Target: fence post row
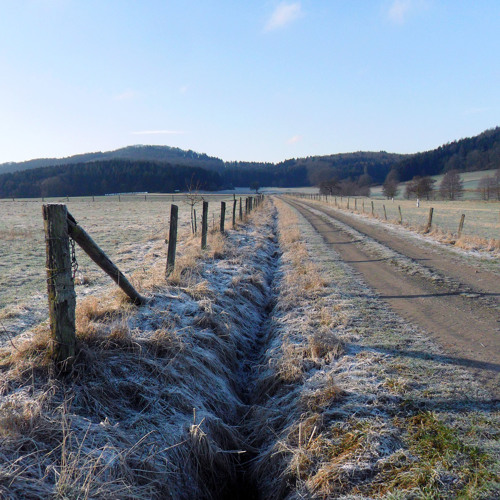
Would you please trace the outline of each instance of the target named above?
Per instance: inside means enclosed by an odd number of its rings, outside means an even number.
[[[170,221],[169,236],[167,256],[166,273],[167,278],[173,271],[175,266],[176,245],[177,239],[178,213],[178,206],[172,204],[171,206]]]
[[[221,201],[221,206],[220,225],[220,232],[223,233],[224,233],[225,218],[226,204],[224,201]]]
[[[51,356],[56,363],[64,363],[74,357],[76,341],[75,334],[75,319],[76,297],[71,271],[71,262],[67,218],[68,214],[66,206],[61,204],[50,204],[42,206],[46,245],[46,260],[47,284],[50,325],[52,343],[51,350]]]
[[[208,203],[207,201],[203,201],[202,218],[202,228],[201,243],[201,247],[202,249],[206,249],[207,244],[208,222]]]

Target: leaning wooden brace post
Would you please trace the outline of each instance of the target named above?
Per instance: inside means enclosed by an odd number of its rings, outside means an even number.
[[[236,223],[236,213],[237,205],[237,201],[234,197],[233,203],[232,220],[232,226],[234,230]]]
[[[135,289],[128,280],[93,240],[84,229],[80,227],[68,211],[67,221],[69,234],[73,239],[103,271],[107,273],[113,280],[136,305],[140,305],[146,303],[147,299],[141,296]]]
[[[460,239],[463,228],[465,216],[465,214],[462,214],[460,220],[458,230],[458,239],[459,237]]]
[[[166,276],[169,276],[173,272],[175,265],[176,246],[177,238],[178,214],[178,205],[171,205],[170,224],[169,231],[169,235],[167,257],[166,272]]]
[[[202,249],[206,249],[207,244],[208,222],[208,202],[204,201],[203,200],[202,219],[202,228],[201,243],[201,247]]]
[[[71,270],[71,262],[67,218],[67,206],[60,204],[50,204],[42,206],[46,244],[46,265],[50,326],[52,342],[51,355],[56,363],[68,363],[75,355],[75,319],[76,297]]]
[[[220,232],[223,233],[224,233],[225,218],[226,204],[223,200],[221,203],[220,228]]]
[[[428,233],[430,230],[432,226],[433,210],[432,206],[429,210],[429,212],[427,224],[425,229],[425,233]]]

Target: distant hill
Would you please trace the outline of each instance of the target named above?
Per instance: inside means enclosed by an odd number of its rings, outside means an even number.
[[[500,167],[500,127],[496,127],[473,137],[451,142],[433,150],[412,155],[404,159],[395,166],[400,181],[408,181],[417,175],[422,176],[432,176],[441,174],[453,169],[463,172],[496,169]]]
[[[22,162],[11,162],[0,164],[0,174],[5,173],[44,167],[51,166],[76,164],[117,159],[125,159],[130,160],[162,162],[179,165],[197,166],[211,170],[216,170],[224,167],[224,163],[221,159],[209,156],[203,153],[200,154],[190,150],[186,151],[176,147],[162,146],[135,145],[107,152],[99,152],[80,154],[64,158],[53,158],[35,159]]]
[[[44,197],[102,195],[109,193],[132,192],[172,192],[176,190],[185,191],[191,182],[198,183],[201,188],[208,190],[217,190],[221,185],[221,179],[218,173],[206,169],[155,162],[134,161],[118,159],[45,167],[9,173],[0,175],[0,197]]]
[[[412,179],[416,175],[438,175],[452,169],[471,171],[500,168],[500,126],[474,137],[452,142],[431,151],[409,155],[382,152],[358,152],[290,159],[277,163],[239,162],[225,162],[219,158],[167,146],[131,146],[114,151],[83,154],[61,159],[40,159],[17,163],[5,163],[0,166],[0,197],[21,197],[44,196],[53,196],[103,194],[104,192],[185,190],[188,184],[187,179],[198,178],[204,189],[212,190],[246,186],[257,183],[261,186],[276,187],[295,187],[316,185],[333,179],[366,186],[382,183],[389,171],[395,170],[402,182]]]

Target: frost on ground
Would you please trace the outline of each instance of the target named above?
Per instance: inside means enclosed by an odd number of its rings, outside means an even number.
[[[272,373],[282,374],[282,386],[265,387],[267,402],[262,410],[270,425],[260,437],[262,450],[255,464],[271,498],[371,498],[376,497],[407,498],[493,498],[500,493],[497,480],[499,469],[499,406],[470,376],[420,332],[390,312],[350,269],[325,245],[322,239],[300,215],[281,205],[280,214],[288,223],[281,225],[280,241],[287,249],[284,254],[284,276],[271,328],[274,332],[271,348],[267,350],[263,371],[273,381]],[[322,284],[309,290],[303,277],[311,274],[300,267],[305,261],[322,277]],[[295,224],[301,229],[294,242],[286,243],[281,240]],[[294,259],[301,239],[311,260]]]
[[[165,283],[163,258],[135,276],[142,292],[152,297],[149,305],[136,309],[112,294],[87,297],[78,304],[77,319],[79,354],[68,378],[56,377],[47,356],[47,325],[40,325],[21,341],[0,351],[0,498],[234,498],[241,493],[260,498],[449,498],[457,495],[491,498],[498,493],[493,484],[498,468],[498,409],[468,375],[424,336],[392,314],[343,263],[335,259],[310,226],[293,211],[277,200],[278,212],[270,200],[235,231],[211,235],[208,252],[201,252],[197,238],[184,241],[174,274]]]
[[[244,459],[246,447],[240,424],[247,410],[244,400],[245,379],[248,375],[247,361],[251,356],[268,299],[267,292],[273,271],[273,255],[276,249],[270,214],[261,220],[245,225],[225,238],[212,233],[209,251],[202,256],[196,240],[180,255],[178,269],[168,285],[160,278],[150,277],[151,303],[137,310],[126,304],[93,296],[81,302],[77,311],[79,355],[68,378],[56,377],[46,356],[48,342],[46,325],[42,325],[15,348],[9,346],[0,354],[0,498],[204,498],[231,488],[238,475],[238,464]],[[151,273],[163,273],[160,267]]]

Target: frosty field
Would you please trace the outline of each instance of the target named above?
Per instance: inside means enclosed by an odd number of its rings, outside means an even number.
[[[421,329],[397,316],[301,215],[284,200],[268,200],[243,223],[223,235],[212,231],[207,252],[200,252],[198,240],[187,236],[187,209],[183,206],[184,231],[176,273],[164,279],[164,234],[155,237],[154,227],[163,220],[165,208],[151,209],[151,219],[141,227],[140,205],[130,207],[126,215],[121,206],[112,205],[126,235],[129,225],[135,234],[129,252],[137,257],[122,260],[150,302],[139,308],[115,297],[108,287],[96,286],[86,297],[78,296],[76,333],[79,351],[69,377],[58,377],[46,355],[49,342],[47,323],[39,325],[0,349],[0,496],[7,498],[118,498],[129,499],[258,498],[268,499],[329,498],[493,498],[499,493],[498,405],[457,358],[448,354]]]
[[[49,199],[44,202],[66,203],[69,212],[126,275],[138,269],[142,265],[160,257],[166,258],[166,246],[163,242],[168,234],[168,224],[172,200],[179,205],[179,240],[190,234],[190,208],[183,195],[148,195],[146,202],[143,195],[116,197],[96,197],[94,203],[91,198]],[[8,201],[2,200],[0,204],[1,217],[0,222],[0,328],[15,333],[43,317],[46,293],[45,248],[42,214],[42,200],[30,200]],[[77,293],[88,294],[112,281],[76,246],[76,254],[78,263],[77,288]],[[227,201],[226,220],[231,222],[232,195],[203,195],[205,200],[209,202],[209,227],[220,218],[220,201]],[[195,207],[199,224],[201,220],[201,201]]]
[[[399,219],[399,205],[401,208],[403,224],[414,230],[422,229],[427,223],[430,207],[434,208],[432,222],[434,227],[445,233],[450,233],[456,236],[461,215],[466,214],[462,234],[471,237],[477,237],[485,239],[500,239],[500,201],[480,201],[464,200],[452,201],[420,200],[420,207],[416,206],[416,200],[385,200],[365,198],[357,198],[357,213],[363,213],[362,207],[364,202],[364,212],[367,216],[371,215],[371,202],[374,202],[374,213],[377,218],[384,220],[384,213],[383,209],[385,205],[388,221],[397,223]],[[337,197],[338,206],[347,210],[347,197]],[[349,198],[349,209],[354,210],[354,198]],[[334,198],[330,197],[330,203],[334,203]]]

